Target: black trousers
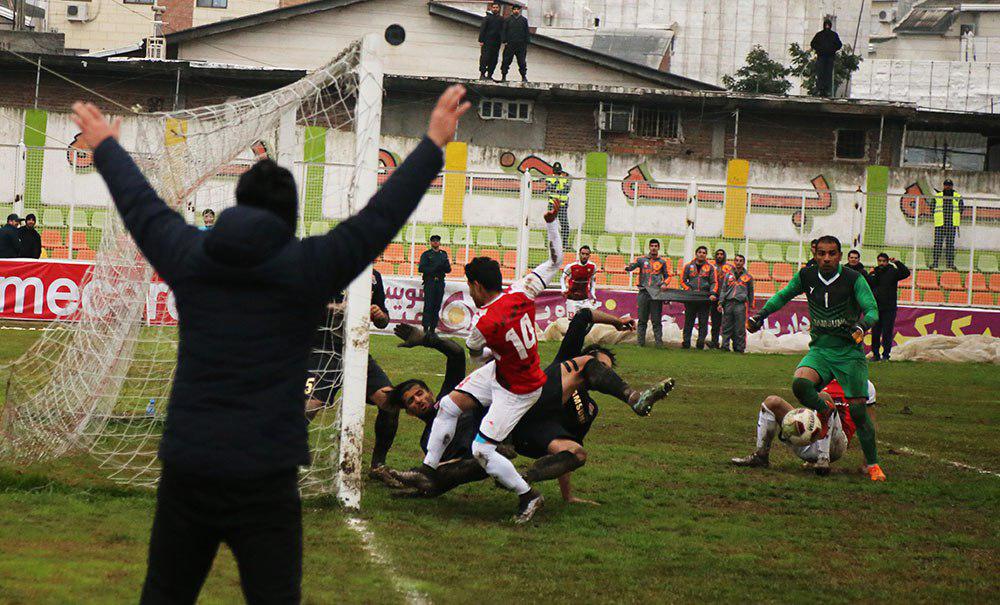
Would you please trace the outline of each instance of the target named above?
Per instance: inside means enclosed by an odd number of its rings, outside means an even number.
[[[513,60],[516,57],[520,74],[524,80],[526,76],[527,69],[526,58],[527,44],[523,43],[507,43],[504,48],[502,64],[501,65],[501,74],[505,79]]]
[[[949,268],[954,267],[954,246],[955,242],[956,228],[952,226],[935,227],[934,232],[933,260],[931,264],[931,268],[938,267],[940,258],[942,251],[944,252],[945,260],[945,266]]]
[[[486,74],[491,79],[499,61],[500,43],[482,43],[479,64],[479,68],[480,74]]]
[[[711,346],[716,348],[719,346],[720,334],[723,322],[723,312],[719,311],[717,303],[711,303],[709,306],[709,313],[711,328],[711,334],[710,338]]]
[[[818,56],[816,60],[816,83],[818,95],[828,97],[832,96],[835,58],[834,56]]]
[[[564,251],[568,251],[572,249],[572,244],[570,241],[570,228],[568,214],[568,198],[565,200],[560,200],[561,204],[558,213],[558,218],[560,222],[560,233]],[[550,204],[554,199],[550,198]]]
[[[686,348],[690,347],[691,339],[695,321],[696,319],[698,323],[698,329],[697,348],[704,348],[706,337],[708,330],[708,322],[711,304],[708,300],[703,302],[688,302],[684,303],[685,309],[685,321],[682,333],[682,346]]]
[[[879,308],[879,320],[873,325],[871,333],[871,345],[874,359],[889,359],[894,338],[894,327],[897,311],[896,306],[887,309]],[[880,347],[882,351],[880,354]]]
[[[444,279],[432,279],[424,282],[423,286],[424,290],[424,306],[422,320],[422,325],[425,332],[436,330],[439,322],[440,309],[442,304],[445,286]]]
[[[299,603],[301,599],[302,555],[301,505],[295,468],[259,479],[239,480],[199,477],[175,471],[165,464],[157,492],[157,503],[150,542],[148,568],[140,602],[144,604],[186,604],[195,602],[221,542],[225,542],[231,549],[237,561],[243,593],[249,604]]]

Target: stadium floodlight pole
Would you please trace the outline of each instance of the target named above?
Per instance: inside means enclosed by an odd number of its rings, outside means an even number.
[[[372,266],[370,264],[348,287],[346,298],[347,307],[345,317],[343,355],[343,391],[339,456],[338,497],[345,508],[360,509],[362,483],[361,458],[365,410],[367,363],[369,344]],[[355,171],[350,213],[357,213],[377,191],[378,159],[383,87],[383,38],[370,33],[362,38],[358,71],[355,140]]]

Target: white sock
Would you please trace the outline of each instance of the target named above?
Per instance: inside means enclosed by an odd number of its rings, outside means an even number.
[[[777,429],[776,416],[768,409],[762,405],[761,410],[759,414],[757,428],[757,441],[756,445],[758,453],[768,453]]]
[[[449,394],[439,401],[437,414],[432,424],[431,431],[427,445],[427,452],[423,461],[426,465],[436,469],[440,463],[445,450],[452,440],[456,429],[458,419],[462,412],[461,408],[453,402]]]
[[[483,468],[503,486],[521,495],[531,490],[530,486],[521,476],[511,461],[496,451],[496,445],[477,438],[472,445],[472,452],[475,458]]]

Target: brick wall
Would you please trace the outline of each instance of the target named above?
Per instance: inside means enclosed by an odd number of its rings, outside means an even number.
[[[551,151],[566,151],[587,152],[596,151],[598,145],[596,123],[596,103],[564,103],[560,102],[545,104],[548,114],[545,137],[545,149]]]
[[[182,30],[192,27],[194,10],[195,0],[165,0],[164,4],[166,8],[163,19],[166,24],[164,28],[166,33]]]

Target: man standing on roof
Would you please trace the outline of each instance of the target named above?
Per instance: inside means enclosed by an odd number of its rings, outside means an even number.
[[[489,5],[489,10],[481,23],[480,31],[478,39],[481,47],[479,65],[480,79],[493,79],[493,75],[497,66],[502,38],[502,31],[504,23],[504,19],[500,13],[500,5],[497,1]]]
[[[838,35],[832,28],[832,19],[826,18],[823,22],[823,29],[815,34],[811,42],[810,46],[817,56],[815,69],[816,75],[816,84],[817,96],[829,97],[833,95],[834,89],[834,71],[836,55],[843,45]]]
[[[662,309],[663,301],[658,292],[667,290],[667,283],[669,275],[665,259],[659,256],[660,242],[656,239],[649,239],[649,254],[636,259],[624,268],[629,272],[639,269],[638,314],[637,339],[640,347],[645,346],[645,339],[647,322],[652,319],[654,340],[657,347],[662,347]]]
[[[522,7],[516,4],[511,7],[512,14],[504,22],[502,30],[502,40],[505,45],[501,67],[501,81],[505,82],[512,62],[516,56],[519,71],[523,82],[527,82],[527,73],[526,53],[528,44],[530,40],[530,33],[527,19],[522,14]]]

